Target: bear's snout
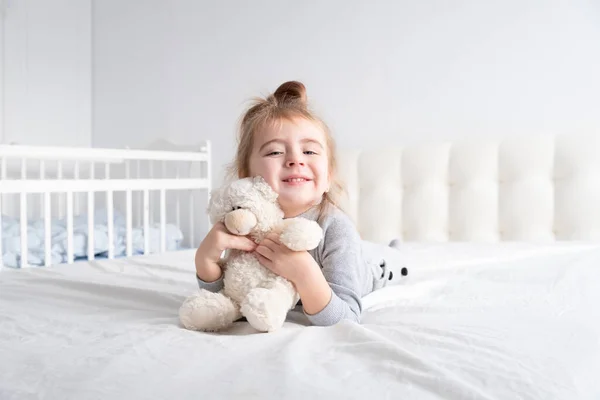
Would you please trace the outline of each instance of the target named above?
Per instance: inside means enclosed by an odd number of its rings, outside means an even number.
[[[243,236],[248,235],[257,224],[257,219],[255,215],[251,212],[247,210],[243,209],[238,209],[228,213],[225,217],[224,223],[227,229],[233,234]]]

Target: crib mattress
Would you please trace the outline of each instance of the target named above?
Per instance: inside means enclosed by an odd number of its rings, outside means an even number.
[[[600,341],[600,246],[578,243],[545,245],[506,243],[489,245],[467,244],[405,245],[402,250],[411,272],[400,285],[386,288],[365,298],[362,324],[343,322],[331,327],[310,327],[300,310],[292,311],[284,328],[276,333],[259,334],[241,320],[225,333],[211,334],[184,330],[178,324],[177,311],[185,297],[197,289],[193,269],[193,250],[156,255],[17,270],[0,270],[0,399],[304,399],[314,394],[319,398],[361,399],[372,397],[379,399],[600,399]]]

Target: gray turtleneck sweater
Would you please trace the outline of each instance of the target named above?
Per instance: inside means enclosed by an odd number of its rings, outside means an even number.
[[[305,314],[313,325],[324,326],[336,324],[345,318],[359,323],[362,310],[361,298],[384,284],[380,281],[388,278],[383,276],[380,264],[383,258],[384,250],[373,244],[362,241],[351,219],[343,212],[337,208],[331,207],[320,223],[324,233],[324,237],[319,246],[309,252],[321,268],[322,272],[332,291],[331,300],[325,308],[316,314]],[[200,287],[217,293],[223,286],[222,276],[218,281],[208,283],[198,279],[198,283]],[[314,208],[299,216],[316,221],[318,216],[318,210]]]

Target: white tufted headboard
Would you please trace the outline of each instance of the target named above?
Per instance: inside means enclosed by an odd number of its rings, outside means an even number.
[[[384,243],[397,237],[405,241],[485,241],[560,241],[571,240],[600,241],[600,134],[588,136],[543,136],[494,140],[471,140],[448,143],[433,143],[375,150],[343,150],[339,152],[339,167],[348,195],[342,202],[343,209],[351,215],[364,239]]]

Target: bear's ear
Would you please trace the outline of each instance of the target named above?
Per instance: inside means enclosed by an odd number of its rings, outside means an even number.
[[[226,206],[224,198],[225,186],[220,188],[214,189],[211,193],[207,210],[208,215],[212,224],[214,224],[222,219],[225,214]]]
[[[270,202],[274,202],[278,199],[278,195],[264,179],[262,176],[255,176],[253,179],[253,183],[254,187],[261,195],[265,199]]]

